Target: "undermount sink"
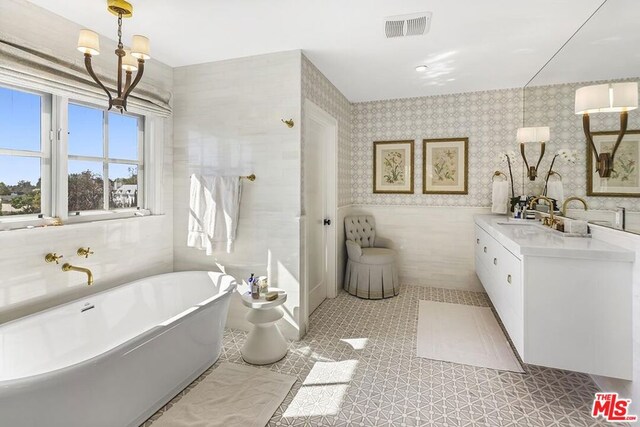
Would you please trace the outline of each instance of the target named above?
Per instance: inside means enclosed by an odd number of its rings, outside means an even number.
[[[524,235],[530,235],[541,232],[548,232],[556,236],[571,237],[578,237],[587,238],[592,236],[589,234],[575,234],[567,233],[553,229],[540,223],[539,221],[533,220],[506,219],[501,221],[496,222],[496,225],[504,226],[508,226],[514,230],[516,230]]]
[[[535,223],[527,222],[517,222],[513,221],[515,222],[497,222],[498,225],[515,226],[530,226],[535,225]]]

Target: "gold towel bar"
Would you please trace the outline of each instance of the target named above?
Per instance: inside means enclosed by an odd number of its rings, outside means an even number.
[[[244,176],[239,177],[242,178],[247,179],[252,182],[256,180],[256,175],[254,174],[250,174],[252,175]]]

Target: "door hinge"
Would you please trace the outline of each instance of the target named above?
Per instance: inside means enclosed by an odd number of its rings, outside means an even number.
[[[54,131],[52,130],[50,130],[50,141],[53,142],[54,140]]]

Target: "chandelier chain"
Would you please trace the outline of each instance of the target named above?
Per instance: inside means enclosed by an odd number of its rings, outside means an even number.
[[[118,16],[118,33],[117,31],[118,37],[118,48],[121,49],[123,48],[123,44],[121,39],[122,37],[122,13],[119,13]]]

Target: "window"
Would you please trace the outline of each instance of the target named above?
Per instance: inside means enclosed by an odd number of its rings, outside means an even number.
[[[50,97],[35,93],[20,91],[0,86],[0,215],[4,216],[13,215],[40,215],[43,209],[43,168],[48,155],[43,139],[43,122],[46,108],[50,102]]]
[[[144,140],[144,117],[131,114],[122,114],[68,100],[63,97],[29,91],[17,88],[0,86],[0,224],[4,223],[50,217],[66,218],[99,213],[112,217],[125,216],[127,211],[143,208]],[[0,225],[0,229],[8,228]]]
[[[95,108],[69,102],[68,113],[69,130],[68,135],[68,212],[71,214],[83,211],[113,210],[139,207],[142,196],[141,176],[143,166],[141,121],[140,117],[105,111]]]

